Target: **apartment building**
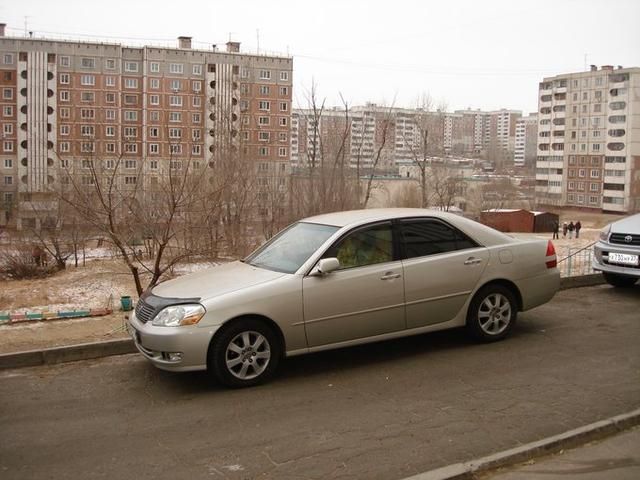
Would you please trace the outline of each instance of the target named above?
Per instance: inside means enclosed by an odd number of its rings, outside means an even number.
[[[535,163],[537,148],[537,142],[538,122],[536,112],[516,120],[515,133],[514,166],[519,167],[533,167]]]
[[[113,44],[4,36],[4,25],[0,23],[0,128],[3,136],[0,153],[0,225],[13,222],[17,228],[40,228],[43,215],[34,213],[34,205],[43,212],[56,210],[50,191],[62,180],[61,169],[70,169],[80,174],[98,160],[108,170],[117,161],[124,165],[121,181],[124,185],[133,184],[143,179],[166,175],[169,170],[212,164],[234,149],[250,159],[257,175],[265,178],[263,186],[275,180],[281,184],[290,162],[290,145],[292,81],[292,57],[241,54],[239,42],[227,42],[225,51],[220,51],[215,45],[205,50],[192,48],[191,37],[179,37],[175,48],[149,46],[139,47]]]
[[[616,212],[632,212],[640,210],[640,68],[628,68],[592,65],[589,71],[565,74],[546,78],[539,84],[538,139],[536,169],[536,198],[539,204],[585,208]]]

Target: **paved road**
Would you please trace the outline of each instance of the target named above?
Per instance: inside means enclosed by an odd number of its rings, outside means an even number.
[[[136,355],[47,367],[0,372],[0,479],[67,479],[226,478],[323,479],[332,478],[397,479],[455,462],[472,459],[558,433],[637,408],[640,403],[640,286],[625,292],[603,286],[562,291],[551,303],[522,315],[510,340],[488,345],[473,344],[461,331],[446,332],[292,359],[285,362],[281,375],[267,386],[233,392],[209,385],[204,374],[170,374],[158,371]]]

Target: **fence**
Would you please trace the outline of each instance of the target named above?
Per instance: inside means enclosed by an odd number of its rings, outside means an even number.
[[[578,248],[566,247],[562,250],[562,254],[558,256],[558,268],[560,271],[562,277],[568,277],[584,275],[595,273],[592,267],[593,251],[593,246],[595,242],[594,242],[584,247]]]

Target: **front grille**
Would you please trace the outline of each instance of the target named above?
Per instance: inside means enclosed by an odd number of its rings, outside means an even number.
[[[609,241],[611,243],[626,245],[640,246],[640,234],[612,233],[610,236]],[[626,241],[629,236],[631,239],[630,241]]]
[[[136,317],[143,323],[147,323],[148,321],[152,320],[156,313],[156,310],[152,306],[148,304],[141,298],[137,303],[135,310]]]

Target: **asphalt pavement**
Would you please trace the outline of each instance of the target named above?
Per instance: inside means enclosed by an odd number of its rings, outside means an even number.
[[[229,391],[211,384],[205,373],[172,374],[155,369],[137,354],[57,365],[0,371],[0,479],[141,479],[152,478],[397,479],[518,446],[640,407],[640,286],[626,291],[601,286],[562,291],[551,303],[521,315],[510,339],[492,344],[475,344],[461,331],[443,332],[285,360],[280,375],[265,387]]]

